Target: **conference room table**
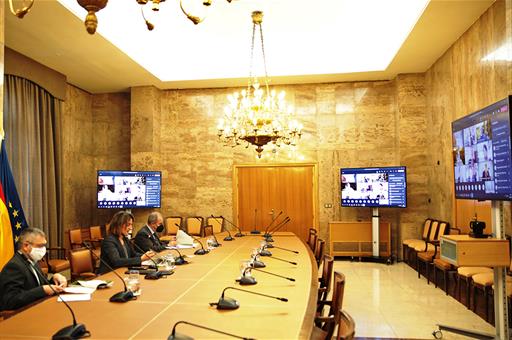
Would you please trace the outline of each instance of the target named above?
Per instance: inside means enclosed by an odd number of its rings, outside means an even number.
[[[124,303],[109,302],[110,296],[123,289],[123,284],[112,272],[102,275],[99,279],[112,280],[115,284],[107,289],[95,290],[90,301],[70,302],[78,323],[84,324],[91,333],[91,339],[167,339],[175,323],[181,320],[220,330],[243,337],[261,339],[309,339],[315,315],[318,281],[318,273],[314,257],[308,246],[294,234],[287,232],[276,232],[273,237],[275,246],[296,250],[298,254],[276,248],[269,249],[273,256],[299,263],[295,265],[267,257],[259,258],[266,264],[265,271],[294,278],[295,282],[253,270],[252,274],[257,280],[257,285],[241,286],[234,280],[240,276],[240,262],[249,259],[252,250],[260,245],[262,235],[249,235],[230,241],[223,241],[224,234],[216,234],[221,246],[212,250],[206,255],[193,255],[195,249],[179,249],[182,253],[193,257],[188,258],[189,264],[176,266],[174,274],[158,280],[146,280],[140,275],[141,294],[137,299]],[[72,318],[66,307],[53,296],[0,323],[0,339],[47,339],[60,329],[73,323]],[[225,287],[234,287],[274,296],[288,298],[288,303],[235,290],[227,290],[225,296],[238,300],[241,306],[235,310],[218,310],[208,304],[217,301]],[[197,339],[218,339],[226,336],[181,323],[175,331]],[[126,268],[120,268],[115,271],[124,277]]]

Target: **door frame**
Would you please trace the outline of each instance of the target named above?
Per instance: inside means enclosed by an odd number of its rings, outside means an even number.
[[[256,163],[249,163],[245,164],[233,164],[232,178],[233,188],[232,186],[233,198],[233,219],[237,226],[239,223],[239,217],[238,213],[239,209],[238,186],[238,172],[240,168],[255,168],[274,167],[278,168],[283,167],[312,167],[313,173],[313,177],[312,181],[313,187],[312,191],[313,195],[312,200],[313,204],[312,208],[313,220],[313,225],[309,226],[314,228],[318,231],[319,229],[318,212],[318,194],[319,190],[318,185],[318,163],[274,163],[270,164]]]

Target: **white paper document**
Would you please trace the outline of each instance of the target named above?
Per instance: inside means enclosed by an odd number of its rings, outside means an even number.
[[[91,299],[91,294],[69,294],[65,295],[60,295],[57,300],[58,302],[62,302],[62,300],[67,301],[65,302],[82,301],[90,301]]]
[[[68,286],[70,287],[65,287],[64,290],[65,293],[78,294],[92,294],[95,290],[97,288],[93,288],[78,286]]]
[[[113,283],[112,281],[96,280],[89,280],[87,281],[79,280],[78,283],[80,286],[90,288],[94,288],[94,289],[98,288],[98,286],[102,285],[106,285],[109,287],[110,287],[114,284]]]

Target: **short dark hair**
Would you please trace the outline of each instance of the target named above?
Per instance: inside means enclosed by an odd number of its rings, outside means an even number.
[[[134,219],[134,215],[127,211],[118,211],[112,218],[110,222],[109,229],[109,233],[113,235],[120,236],[121,234],[121,229],[124,224],[127,224],[130,219],[133,221]]]
[[[46,238],[44,231],[38,228],[34,228],[28,227],[22,231],[18,239],[17,246],[18,249],[20,249],[24,242],[32,242],[33,239],[37,236],[41,236],[45,238]]]

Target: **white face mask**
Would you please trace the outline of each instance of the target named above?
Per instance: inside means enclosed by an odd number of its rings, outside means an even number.
[[[128,240],[129,238],[129,241],[132,237],[132,233],[130,230],[126,236]]]
[[[36,262],[40,261],[45,255],[46,253],[46,247],[36,248],[37,247],[32,247],[30,254],[31,259]]]

